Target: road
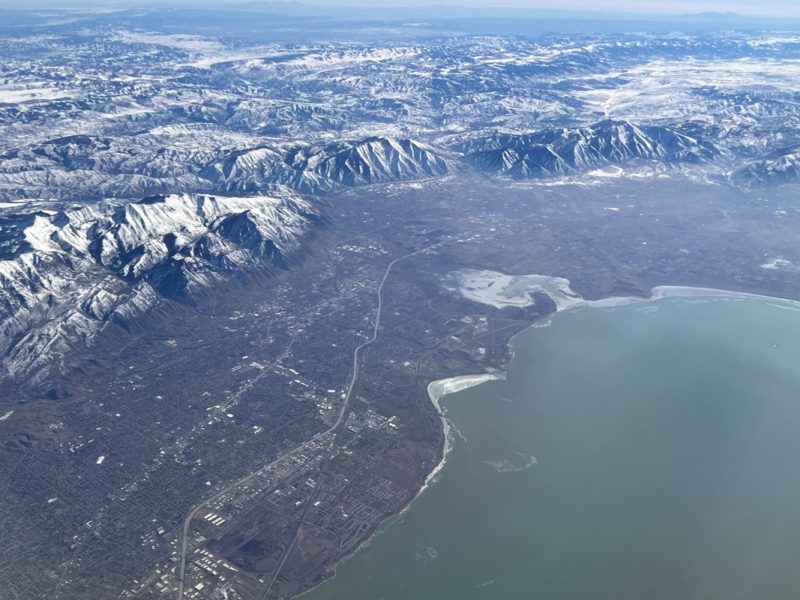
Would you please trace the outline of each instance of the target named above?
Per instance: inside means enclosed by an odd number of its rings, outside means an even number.
[[[395,265],[404,260],[440,245],[451,240],[447,238],[434,244],[429,245],[399,257],[391,261],[384,272],[376,293],[377,301],[374,323],[371,337],[354,349],[352,371],[348,389],[336,420],[329,428],[317,434],[302,444],[284,453],[271,462],[219,491],[194,507],[184,521],[182,532],[177,600],[183,600],[189,536],[192,521],[199,511],[237,487],[242,485],[253,479],[285,459],[301,451],[324,436],[334,434],[347,418],[352,397],[358,379],[360,354],[362,350],[376,341],[380,326],[383,303],[383,289]],[[296,541],[297,531],[284,553],[265,593],[265,598],[269,593]],[[284,352],[269,368],[276,366],[289,352],[291,343]],[[313,494],[306,506],[303,517],[313,501]]]

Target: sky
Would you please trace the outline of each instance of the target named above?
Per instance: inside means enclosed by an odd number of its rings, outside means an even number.
[[[361,5],[375,7],[379,5],[405,6],[455,5],[475,7],[505,7],[567,10],[628,12],[658,14],[673,14],[715,12],[733,12],[744,15],[800,17],[800,0],[671,0],[667,2],[660,0],[499,0],[492,1],[480,0],[305,0],[304,4],[329,5],[345,5],[354,6]]]
[[[553,10],[658,14],[678,14],[716,12],[734,12],[744,16],[789,17],[800,18],[800,0],[670,0],[666,2],[662,0],[298,0],[269,0],[262,3],[278,5],[288,3],[323,6],[345,6],[377,8],[382,7],[403,8],[433,6],[461,6],[473,8],[524,8]],[[13,8],[52,6],[89,8],[114,5],[137,6],[183,6],[261,3],[262,0],[50,0],[28,0],[24,4],[18,0],[0,0],[0,7]]]

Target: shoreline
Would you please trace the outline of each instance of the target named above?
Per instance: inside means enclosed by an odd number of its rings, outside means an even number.
[[[441,460],[427,476],[423,485],[404,511],[408,509],[419,496],[434,483],[436,478],[445,466],[447,457],[452,448],[454,427],[446,417],[446,410],[441,404],[441,399],[447,396],[482,384],[489,381],[505,380],[507,375],[503,372],[457,376],[436,380],[429,383],[427,387],[428,396],[438,413],[443,426],[443,436],[444,440]]]
[[[523,308],[534,304],[534,294],[544,294],[552,300],[556,308],[553,314],[580,307],[609,308],[641,302],[650,302],[668,298],[747,299],[759,299],[772,301],[794,307],[800,307],[800,300],[796,300],[749,292],[697,286],[663,285],[651,287],[649,296],[610,296],[594,300],[586,299],[571,288],[571,280],[561,277],[535,274],[519,275],[508,275],[498,271],[465,269],[447,274],[444,286],[452,292],[459,294],[466,300],[498,309],[510,307]],[[549,321],[545,318],[530,326],[544,326]]]
[[[800,301],[754,293],[697,286],[655,286],[651,288],[649,297],[631,296],[611,296],[597,300],[587,300],[571,290],[569,279],[552,277],[557,284],[546,291],[541,289],[541,284],[548,276],[533,275],[536,279],[536,291],[544,293],[556,303],[556,310],[527,326],[509,337],[505,344],[511,353],[509,361],[514,359],[512,341],[515,336],[530,328],[548,327],[551,319],[556,314],[577,308],[610,308],[657,301],[670,298],[693,298],[711,301],[718,299],[759,299],[780,303],[793,310],[800,310]],[[435,483],[446,465],[448,456],[453,446],[455,428],[447,418],[447,410],[442,405],[441,400],[450,395],[488,382],[505,380],[507,376],[505,370],[479,374],[459,375],[430,381],[425,389],[441,421],[443,429],[442,458],[426,477],[420,489],[402,510],[387,519],[365,540],[348,555],[335,565],[332,575],[294,598],[303,598],[321,586],[335,578],[339,566],[366,548],[379,536],[404,517],[419,497]],[[469,299],[478,303],[498,307],[495,303],[477,300],[473,297]],[[502,306],[521,306],[516,299]],[[496,272],[483,271],[487,274]],[[531,305],[529,296],[526,300]]]
[[[669,298],[716,298],[739,299],[755,299],[766,300],[800,308],[800,300],[747,292],[714,288],[691,286],[656,286],[651,289],[651,296],[643,299],[647,301],[659,300]]]
[[[446,464],[447,457],[452,449],[453,434],[454,428],[446,417],[446,410],[440,405],[440,400],[448,395],[474,387],[489,381],[506,380],[505,372],[490,373],[458,376],[431,381],[426,388],[430,400],[439,416],[443,426],[443,440],[442,458],[424,480],[423,484],[414,496],[403,509],[396,514],[388,518],[366,539],[360,544],[346,557],[334,566],[332,575],[313,587],[294,597],[295,600],[303,598],[335,578],[339,566],[367,548],[380,534],[384,533],[393,525],[402,519],[422,494],[433,485]]]

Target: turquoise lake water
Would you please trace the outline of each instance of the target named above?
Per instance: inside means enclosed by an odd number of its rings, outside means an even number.
[[[556,314],[549,327],[531,328],[515,337],[507,381],[489,382],[443,399],[449,418],[460,433],[437,482],[414,502],[407,514],[340,567],[337,577],[302,598],[306,600],[449,600],[508,599],[675,600],[798,599],[800,587],[800,305],[754,297],[667,297],[610,308],[582,307]]]

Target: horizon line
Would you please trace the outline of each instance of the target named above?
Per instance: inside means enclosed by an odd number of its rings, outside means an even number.
[[[439,1],[429,2],[403,2],[396,0],[378,6],[358,4],[358,0],[335,0],[331,2],[324,0],[230,0],[100,0],[90,6],[76,0],[29,0],[25,7],[12,0],[0,0],[0,10],[27,12],[42,10],[57,10],[85,12],[107,9],[171,9],[175,10],[201,8],[237,9],[250,8],[300,9],[325,11],[338,9],[357,10],[371,13],[390,12],[412,13],[418,11],[461,11],[465,13],[483,13],[488,11],[504,13],[528,13],[532,19],[536,16],[567,20],[584,18],[591,16],[595,18],[632,20],[651,19],[758,20],[787,19],[800,22],[800,8],[795,12],[776,11],[760,12],[751,12],[748,8],[756,9],[755,5],[729,10],[724,7],[714,8],[708,4],[697,10],[687,10],[689,5],[694,3],[687,0],[678,0],[673,11],[653,10],[646,3],[627,0],[625,5],[606,8],[580,5],[560,8],[552,5],[551,0],[546,0],[539,6],[520,4],[520,0],[506,0],[509,4],[499,5],[479,2],[471,3]]]

